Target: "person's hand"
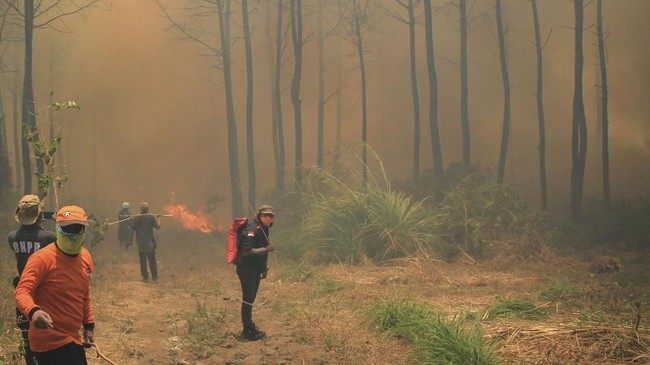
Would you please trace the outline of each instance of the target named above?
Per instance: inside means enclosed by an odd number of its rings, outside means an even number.
[[[275,250],[274,246],[270,243],[266,246],[267,252],[273,252]]]
[[[84,329],[82,334],[83,338],[83,342],[91,344],[94,343],[94,330],[90,329]]]
[[[32,316],[32,321],[34,324],[36,328],[43,329],[54,328],[53,321],[49,314],[44,311],[39,309]]]
[[[155,217],[160,218],[161,216],[161,214],[159,213],[155,215],[157,216]]]

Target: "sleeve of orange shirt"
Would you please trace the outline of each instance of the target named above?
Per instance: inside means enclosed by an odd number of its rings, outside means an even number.
[[[92,329],[94,326],[94,316],[92,308],[90,292],[90,286],[84,298],[83,305],[84,317],[83,324],[84,328],[88,329]],[[88,253],[87,258],[90,267],[91,273],[94,272],[94,265],[91,257]]]
[[[16,288],[14,294],[16,304],[20,311],[26,315],[31,321],[31,316],[36,309],[40,309],[33,299],[33,295],[36,288],[40,285],[47,274],[48,268],[44,263],[41,258],[33,255],[27,263],[21,276],[20,282]]]

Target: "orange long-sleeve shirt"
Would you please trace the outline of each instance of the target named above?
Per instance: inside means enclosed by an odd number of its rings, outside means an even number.
[[[31,350],[37,352],[43,352],[55,349],[71,342],[81,344],[80,330],[83,324],[94,324],[94,319],[90,297],[90,278],[94,269],[90,253],[84,247],[78,255],[73,257],[65,254],[57,248],[55,244],[51,244],[32,255],[26,265],[14,294],[16,304],[21,311],[31,319],[31,315],[39,308],[48,313],[51,317],[54,325],[53,329],[38,329],[30,322],[29,337]]]

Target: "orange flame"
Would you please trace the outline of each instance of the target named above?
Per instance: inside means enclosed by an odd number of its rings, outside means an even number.
[[[191,212],[184,204],[171,204],[164,207],[165,213],[173,215],[174,219],[180,222],[185,229],[196,230],[205,233],[209,233],[213,232],[217,229],[216,225],[212,223],[204,213],[199,211],[195,213]]]

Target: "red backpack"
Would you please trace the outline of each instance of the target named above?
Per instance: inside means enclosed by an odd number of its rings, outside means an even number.
[[[239,237],[242,232],[246,227],[248,223],[248,217],[244,217],[242,218],[235,218],[232,223],[229,229],[226,237],[227,263],[230,264],[234,264],[237,258],[238,252],[238,241]]]

